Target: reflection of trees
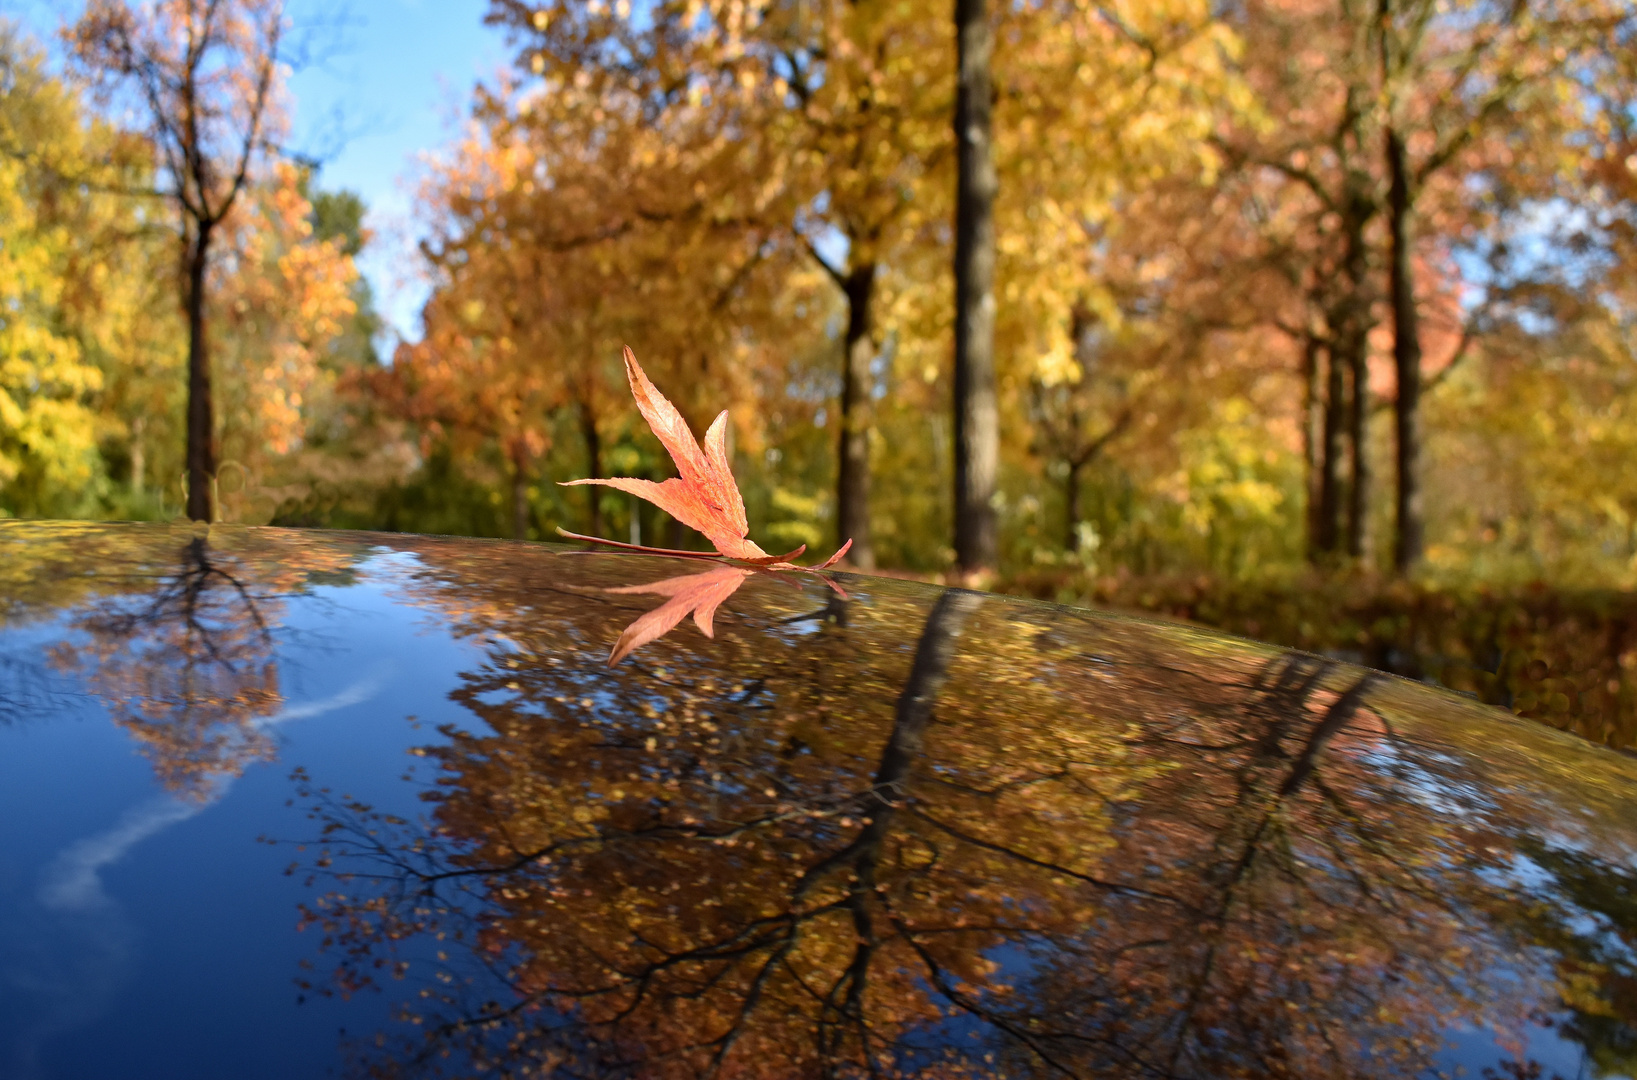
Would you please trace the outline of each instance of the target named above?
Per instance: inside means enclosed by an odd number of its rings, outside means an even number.
[[[1637,870],[1614,865],[1586,852],[1564,850],[1533,842],[1523,845],[1522,853],[1550,873],[1550,882],[1533,901],[1508,912],[1525,926],[1532,938],[1545,942],[1559,954],[1568,1015],[1563,1022],[1563,1034],[1586,1047],[1596,1075],[1637,1077],[1637,1027],[1631,1020],[1637,1013]]]
[[[47,650],[58,680],[66,676],[106,703],[116,723],[134,737],[167,789],[194,797],[206,795],[215,781],[239,774],[250,762],[271,756],[273,746],[259,724],[282,705],[273,645],[285,597],[304,587],[311,577],[344,568],[357,557],[357,546],[270,531],[217,528],[196,531],[102,526],[71,526],[60,529],[30,528],[30,547],[60,575],[35,581],[24,602],[14,601],[7,612],[12,623],[55,616],[64,636]],[[40,687],[52,686],[44,670],[35,671]]]
[[[1325,751],[1370,717],[1363,709],[1372,676],[1362,676],[1314,710],[1332,665],[1305,656],[1278,660],[1235,710],[1153,726],[1137,741],[1169,765],[1144,787],[1142,802],[1108,861],[1127,883],[1156,878],[1173,891],[1169,902],[1129,891],[1112,897],[1092,928],[1058,939],[1022,992],[996,1005],[1003,1015],[1057,1001],[1062,1007],[1035,1022],[1037,1046],[1079,1074],[1128,1073],[1163,1076],[1341,1076],[1413,1074],[1438,1021],[1464,1017],[1484,1020],[1490,1004],[1475,983],[1477,972],[1497,959],[1478,933],[1465,940],[1459,877],[1439,872],[1436,822],[1342,752]],[[1421,820],[1429,828],[1408,847],[1388,823],[1399,814]]]
[[[142,593],[84,611],[74,621],[74,628],[89,639],[85,644],[63,643],[54,652],[59,667],[85,669],[90,690],[109,703],[117,723],[135,738],[167,789],[196,795],[204,793],[214,779],[237,775],[252,761],[271,758],[274,746],[256,722],[274,713],[281,704],[270,619],[276,596],[259,592],[253,579],[232,559],[214,556],[202,535],[187,541],[177,567]]]
[[[414,1037],[375,1069],[505,1075],[1108,1075],[1164,1077],[1412,1075],[1429,1066],[1450,1023],[1520,1032],[1573,976],[1575,919],[1547,939],[1516,916],[1546,894],[1513,861],[1522,838],[1551,831],[1555,851],[1589,840],[1560,828],[1582,792],[1510,773],[1512,757],[1442,743],[1399,716],[1395,687],[1311,656],[1258,661],[1250,650],[1134,623],[1087,621],[950,592],[927,609],[928,594],[889,587],[815,618],[778,591],[747,582],[733,632],[661,643],[609,676],[602,651],[629,614],[615,598],[585,599],[605,562],[439,566],[431,550],[422,601],[446,592],[468,629],[492,640],[488,661],[455,695],[484,723],[425,750],[438,769],[426,828],[387,821],[362,806],[317,802],[338,884],[308,912],[325,929],[343,989],[427,957]],[[1632,1005],[1606,989],[1598,999],[1618,1032],[1632,1031]]]
[[[67,696],[51,677],[49,672],[38,662],[33,649],[27,649],[17,653],[0,655],[0,726],[21,723],[61,707]]]

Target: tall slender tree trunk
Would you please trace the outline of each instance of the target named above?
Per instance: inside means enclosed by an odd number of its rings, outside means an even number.
[[[146,416],[138,415],[132,419],[130,427],[131,432],[130,447],[130,488],[132,495],[138,498],[143,497],[145,490],[145,434]]]
[[[1342,532],[1342,466],[1345,431],[1346,369],[1332,339],[1326,351],[1325,398],[1323,410],[1323,432],[1317,548],[1322,555],[1332,555],[1339,550]]]
[[[1317,334],[1309,332],[1304,342],[1303,365],[1303,414],[1302,431],[1305,491],[1305,549],[1310,562],[1316,560],[1320,547],[1320,529],[1323,483],[1323,425],[1321,373],[1322,341]]]
[[[837,542],[854,541],[848,559],[860,569],[869,570],[875,567],[869,520],[869,431],[872,423],[871,364],[875,353],[873,303],[877,266],[871,261],[853,267],[843,281],[849,307],[845,341],[839,431],[837,493]]]
[[[1370,542],[1368,517],[1371,476],[1369,453],[1369,419],[1371,408],[1369,381],[1367,338],[1361,335],[1350,346],[1351,393],[1350,400],[1350,441],[1353,446],[1351,480],[1349,487],[1348,554],[1354,559],[1367,562],[1370,554]]]
[[[1075,554],[1078,550],[1079,525],[1082,517],[1081,484],[1082,463],[1069,460],[1065,482],[1065,551]]]
[[[1420,438],[1418,406],[1421,389],[1421,352],[1411,249],[1412,209],[1406,150],[1398,131],[1388,126],[1385,142],[1390,184],[1388,200],[1390,236],[1390,287],[1394,329],[1396,476],[1394,567],[1399,574],[1409,574],[1422,559],[1424,544],[1424,521],[1419,474]]]
[[[1369,334],[1371,326],[1371,290],[1368,276],[1369,260],[1366,231],[1375,207],[1362,183],[1349,194],[1345,219],[1346,245],[1341,277],[1345,292],[1341,304],[1341,325],[1336,335],[1339,352],[1332,355],[1332,363],[1344,359],[1350,382],[1349,440],[1352,448],[1348,511],[1347,553],[1356,560],[1369,561],[1370,549],[1368,512],[1371,484],[1369,445],[1370,390],[1369,383]]]
[[[217,469],[210,361],[208,349],[206,310],[206,277],[213,224],[195,220],[187,257],[187,289],[184,301],[188,326],[188,389],[186,433],[187,515],[192,521],[214,521],[214,482]]]
[[[596,479],[602,477],[600,436],[591,404],[583,399],[578,406],[580,426],[587,453],[587,478]],[[589,496],[588,513],[588,535],[600,536],[602,524],[601,503],[601,493],[603,489],[595,485],[587,485],[586,490]]]
[[[984,0],[955,0],[958,75],[955,117],[958,173],[955,230],[954,468],[955,478],[955,545],[958,567],[969,572],[995,568],[998,552],[997,517],[994,505],[998,466],[998,419],[994,367],[994,332],[996,309],[993,287],[995,260],[994,202],[998,186],[991,145],[991,72],[992,38]]]

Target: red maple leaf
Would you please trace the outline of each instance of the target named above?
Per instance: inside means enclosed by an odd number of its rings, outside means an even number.
[[[701,573],[670,578],[644,585],[610,588],[606,592],[622,594],[655,594],[670,597],[663,605],[640,616],[625,629],[612,648],[607,664],[612,667],[636,649],[666,634],[691,612],[702,633],[709,638],[714,638],[714,616],[718,607],[733,594],[754,571],[740,567],[720,565]]]
[[[660,483],[634,478],[585,479],[567,482],[562,486],[593,485],[610,486],[642,498],[708,538],[718,554],[681,551],[621,543],[557,529],[565,537],[641,552],[699,558],[724,557],[772,569],[825,569],[836,564],[850,548],[850,538],[826,562],[810,568],[798,567],[789,561],[805,552],[805,544],[784,555],[769,555],[749,538],[744,504],[731,471],[726,448],[727,410],[718,415],[707,431],[701,448],[677,408],[653,386],[627,345],[623,355],[629,382],[639,410],[674,461],[680,475]]]

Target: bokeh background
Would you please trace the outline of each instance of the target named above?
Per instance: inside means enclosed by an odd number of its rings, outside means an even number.
[[[580,476],[670,476],[670,464],[632,406],[618,355],[627,343],[698,431],[723,407],[754,537],[770,550],[833,548],[846,504],[857,566],[933,578],[953,568],[953,392],[956,43],[949,5],[907,0],[360,0],[349,7],[270,0],[14,1],[0,11],[0,515],[163,520],[186,518],[189,341],[209,344],[216,456],[210,515],[225,522],[553,539],[557,527],[679,548],[703,542],[656,510],[611,490],[557,485]],[[1621,0],[1025,0],[991,7],[996,240],[994,357],[1000,426],[995,587],[1049,598],[1161,612],[1430,679],[1610,743],[1630,742],[1637,719],[1637,308],[1637,13]],[[175,76],[135,56],[187,58],[193,28],[209,24],[196,65],[196,132],[180,121]],[[848,438],[868,468],[838,469]],[[191,130],[205,171],[177,153]]]

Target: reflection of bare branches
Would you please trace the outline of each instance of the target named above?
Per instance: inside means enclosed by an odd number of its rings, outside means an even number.
[[[1396,684],[1319,657],[1281,654],[1257,670],[1237,646],[1156,644],[1164,630],[1038,614],[955,592],[881,614],[879,596],[840,611],[770,613],[765,634],[612,676],[601,664],[606,612],[545,608],[536,589],[512,618],[498,589],[484,600],[509,641],[453,695],[484,723],[425,750],[439,771],[426,827],[390,821],[361,806],[317,804],[336,891],[308,906],[337,955],[340,988],[418,960],[418,943],[459,953],[435,965],[414,1010],[420,1034],[376,1071],[585,1076],[888,1076],[1363,1077],[1424,1072],[1446,1024],[1513,1025],[1549,996],[1544,983],[1488,977],[1519,955],[1504,912],[1517,905],[1496,833],[1530,817],[1514,790],[1474,794],[1460,757],[1433,752],[1388,729],[1378,702]],[[964,633],[983,641],[980,672],[958,642]],[[455,603],[474,603],[472,589],[451,574]],[[923,630],[905,639],[910,610]],[[1485,800],[1512,800],[1501,816]]]
[[[71,696],[64,687],[53,680],[51,672],[31,657],[0,656],[0,725],[17,724],[34,717],[50,715],[61,708],[61,702]]]
[[[427,1025],[438,1038],[468,1035],[547,1002],[599,1016],[587,1025],[601,1070],[619,1067],[625,1027],[643,1026],[651,1009],[728,992],[735,1005],[712,1030],[698,1031],[666,1048],[644,1046],[643,1059],[697,1060],[697,1073],[711,1076],[724,1069],[741,1040],[765,1023],[764,1004],[776,1015],[788,1011],[792,994],[815,1008],[811,1039],[823,1060],[850,1059],[869,1066],[892,1037],[874,1035],[865,1004],[879,941],[876,930],[877,872],[932,718],[934,701],[948,677],[961,628],[983,601],[978,594],[950,590],[935,604],[916,649],[872,783],[861,792],[805,801],[780,813],[749,816],[723,826],[611,828],[520,849],[507,861],[452,865],[434,860],[430,844],[394,848],[380,842],[366,808],[341,806],[322,810],[329,844],[350,851],[348,878],[369,877],[384,885],[390,908],[453,911],[437,890],[444,883],[472,877],[492,885],[506,876],[531,878],[563,858],[626,852],[637,862],[666,843],[703,851],[767,837],[775,828],[819,824],[818,838],[836,835],[833,822],[862,819],[862,828],[829,854],[817,854],[771,912],[680,948],[632,930],[640,962],[633,965],[601,951],[594,959],[602,975],[574,984],[555,979],[549,989],[528,989],[524,979],[508,978],[518,1002],[507,1008],[484,1006],[475,1016]],[[843,926],[850,927],[851,955],[827,964],[828,976],[811,967],[802,947],[817,941],[828,951]],[[395,937],[417,921],[387,914],[377,929]],[[360,915],[356,912],[315,916],[333,929]],[[562,1030],[551,1027],[551,1053],[561,1053]],[[844,610],[835,601],[824,613],[839,622]],[[425,1064],[429,1054],[414,1053],[409,1060]]]
[[[273,655],[273,636],[266,608],[273,598],[258,594],[232,560],[215,558],[203,536],[194,536],[184,548],[180,567],[156,581],[144,595],[110,597],[77,615],[72,627],[90,640],[84,645],[65,642],[54,649],[54,661],[61,669],[90,668],[90,688],[111,705],[116,722],[137,739],[166,787],[191,797],[204,797],[215,780],[239,774],[249,762],[271,757],[273,746],[255,722],[275,712],[282,702]]]

